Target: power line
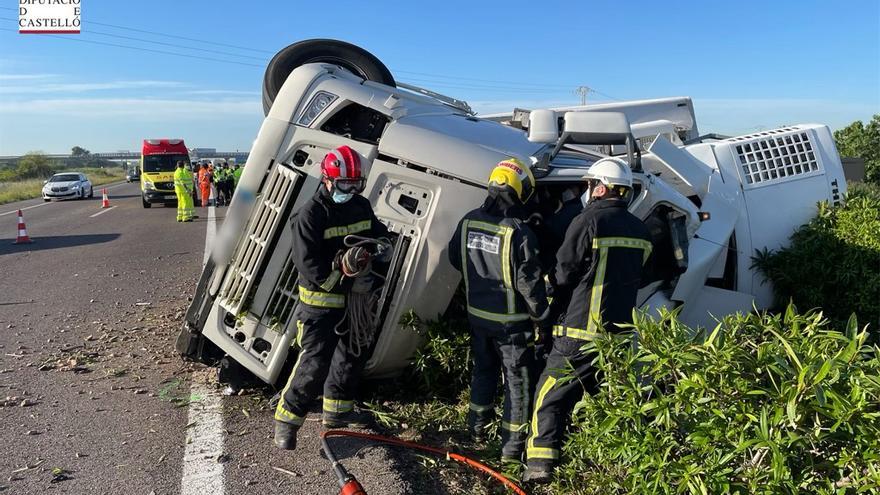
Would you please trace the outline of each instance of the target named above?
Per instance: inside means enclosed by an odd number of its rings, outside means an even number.
[[[572,86],[565,84],[548,84],[519,81],[509,81],[445,75],[414,71],[400,70],[393,70],[392,73],[409,74],[423,77],[409,79],[434,86],[456,89],[485,90],[501,90],[509,92],[528,92],[532,93],[551,92],[558,92]],[[113,24],[89,21],[93,24],[176,39],[257,52],[270,53],[275,53],[267,50],[209,41]],[[116,34],[93,31],[87,31],[98,35],[172,47],[185,50],[200,51],[228,56],[258,60],[265,60],[264,58],[176,44],[150,40]],[[77,41],[170,55],[258,67],[264,66],[228,60],[218,59],[130,46],[64,37]],[[589,87],[589,92],[601,95],[608,99],[620,101],[619,99]],[[494,84],[490,86],[471,83],[467,81]],[[15,11],[15,8],[0,7],[3,10]],[[8,20],[15,21],[15,19],[1,18]]]
[[[263,68],[263,65],[253,64],[243,62],[206,57],[195,55],[172,52],[161,50],[150,49],[97,41],[58,35],[48,34],[43,34],[42,36],[50,37],[70,41],[122,48],[146,52],[183,57],[202,60],[240,65],[254,67]],[[17,32],[17,30],[4,28],[0,28],[1,31]]]

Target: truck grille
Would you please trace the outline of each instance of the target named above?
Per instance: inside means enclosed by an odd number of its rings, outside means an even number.
[[[257,274],[267,255],[267,246],[284,219],[282,213],[285,209],[297,180],[297,174],[285,166],[275,164],[264,184],[253,208],[253,213],[248,223],[244,234],[232,258],[220,291],[220,296],[225,306],[230,312],[237,314],[245,308],[245,302],[253,287]]]
[[[166,190],[173,190],[174,188],[174,183],[172,182],[155,182],[153,186],[157,189]]]
[[[753,185],[779,181],[819,171],[820,165],[816,157],[814,147],[809,133],[796,127],[788,127],[728,139],[727,142],[735,142],[735,148],[745,185]]]
[[[293,262],[291,251],[287,256],[279,277],[264,315],[263,323],[271,328],[280,331],[287,327],[294,306],[297,300],[297,279],[298,273]]]

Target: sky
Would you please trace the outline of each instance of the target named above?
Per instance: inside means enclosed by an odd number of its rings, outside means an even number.
[[[81,0],[81,35],[18,34],[18,0],[0,0],[0,155],[16,155],[35,150],[61,154],[78,145],[95,152],[139,149],[142,139],[150,137],[182,137],[190,147],[210,147],[225,151],[249,150],[263,118],[260,95],[264,66],[279,49],[298,40],[332,37],[360,45],[382,59],[397,79],[468,101],[478,113],[578,104],[577,86],[590,86],[589,103],[686,95],[693,98],[700,131],[735,135],[797,123],[822,123],[837,129],[880,112],[880,0],[817,0],[708,2],[695,0],[659,1],[422,1],[259,1]]]

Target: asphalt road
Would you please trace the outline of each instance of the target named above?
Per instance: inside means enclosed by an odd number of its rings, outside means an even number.
[[[198,219],[192,223],[175,222],[175,208],[142,208],[137,183],[109,186],[111,209],[101,209],[100,193],[94,199],[46,203],[34,200],[0,206],[0,443],[0,493],[30,494],[65,493],[186,494],[190,493],[335,494],[339,490],[328,462],[319,453],[317,414],[301,430],[299,448],[293,453],[277,451],[271,444],[271,415],[264,392],[228,397],[221,395],[213,370],[181,361],[172,347],[204,260],[206,237],[223,219],[223,208],[197,208]],[[371,495],[416,492],[393,453],[357,442],[338,441],[339,453]],[[22,209],[32,244],[14,245],[17,209]]]

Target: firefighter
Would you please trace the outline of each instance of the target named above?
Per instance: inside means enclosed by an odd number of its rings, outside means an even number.
[[[360,195],[365,185],[360,158],[356,152],[345,145],[328,153],[321,163],[322,185],[314,197],[302,207],[292,221],[294,263],[298,273],[299,302],[293,316],[297,328],[296,343],[301,351],[275,411],[275,446],[291,451],[296,445],[296,434],[314,400],[323,393],[323,424],[330,428],[366,426],[368,415],[357,412],[353,406],[353,395],[368,353],[350,347],[350,340],[346,334],[345,308],[347,297],[356,276],[342,258],[346,256],[345,236],[352,234],[365,237],[380,238],[388,235],[387,229],[376,217],[368,200]]]
[[[644,266],[652,250],[649,233],[643,222],[627,211],[628,196],[632,189],[632,175],[627,162],[617,158],[603,158],[592,165],[584,177],[587,181],[589,202],[582,212],[574,219],[557,254],[554,297],[562,300],[567,309],[559,323],[553,327],[554,341],[544,370],[537,384],[530,434],[526,447],[527,467],[523,480],[539,483],[548,482],[560,458],[560,446],[574,406],[584,393],[594,393],[597,386],[595,371],[590,364],[595,355],[580,350],[603,328],[610,332],[621,331],[615,324],[630,323]]]
[[[474,366],[472,375],[468,428],[475,440],[481,440],[493,415],[499,372],[503,373],[505,386],[502,427],[502,461],[520,461],[528,430],[531,391],[529,378],[534,358],[534,337],[533,322],[548,318],[549,311],[538,255],[537,238],[523,219],[524,205],[535,190],[535,181],[530,169],[513,157],[498,163],[489,177],[488,197],[482,206],[466,214],[459,224],[449,244],[449,258],[453,266],[461,272],[465,282]]]
[[[185,168],[185,163],[182,161],[177,161],[177,168],[174,174],[174,185],[177,198],[177,222],[192,222],[194,211],[192,196],[193,183],[191,172]]]
[[[200,192],[199,192],[201,200],[201,206],[205,207],[209,206],[209,201],[211,194],[211,176],[208,165],[203,163],[200,171],[198,180]]]

